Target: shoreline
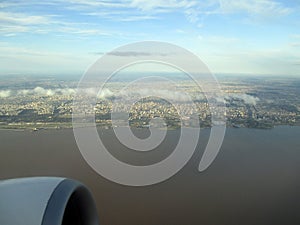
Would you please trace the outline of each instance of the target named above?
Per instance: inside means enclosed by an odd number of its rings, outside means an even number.
[[[3,127],[0,126],[0,131],[10,131],[23,132],[27,131],[36,132],[44,130],[64,130],[73,129],[74,127],[70,124],[66,126],[62,125],[58,127],[52,126],[40,126],[43,124],[38,124],[38,126],[33,126],[22,127],[24,126],[15,127],[7,125]],[[272,127],[268,127],[264,128],[260,127],[251,127],[241,126],[237,127],[233,125],[228,126],[227,124],[226,129],[228,128],[233,129],[247,129],[268,130],[273,130],[274,128],[281,127],[300,127],[299,123],[294,125],[286,124],[277,124],[279,125],[275,125]],[[112,129],[115,127],[110,126],[106,126],[98,125],[95,127],[105,130]],[[170,127],[166,129],[168,130],[180,130],[180,127]],[[144,129],[148,127],[133,127],[131,128],[138,129]],[[211,127],[200,127],[200,129],[211,129]],[[76,127],[79,128],[87,127],[88,126],[83,126],[81,127]],[[195,128],[193,127],[183,127],[186,128]],[[121,128],[126,126],[117,126]],[[164,129],[166,128],[156,128],[159,129]]]

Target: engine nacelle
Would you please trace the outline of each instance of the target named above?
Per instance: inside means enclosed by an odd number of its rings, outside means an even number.
[[[96,207],[92,196],[89,190],[82,184],[74,180],[63,178],[41,177],[36,177],[34,178],[23,178],[0,181],[0,224],[3,225],[99,225]]]

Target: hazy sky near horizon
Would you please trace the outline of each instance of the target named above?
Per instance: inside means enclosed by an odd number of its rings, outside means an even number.
[[[285,75],[300,75],[300,0],[206,0],[202,1],[190,0],[120,0],[116,1],[98,0],[54,0],[50,1],[30,0],[1,0],[0,5],[0,75],[17,74],[81,74],[98,58],[103,54],[112,50],[119,46],[137,41],[152,40],[169,42],[185,48],[195,53],[210,69],[214,73],[280,74]]]

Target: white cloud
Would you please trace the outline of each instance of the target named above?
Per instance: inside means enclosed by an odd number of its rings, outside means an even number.
[[[118,8],[127,8],[128,6],[128,4],[126,4],[126,1],[110,1],[92,0],[68,0],[66,1],[73,4],[84,5],[95,7],[101,7]]]
[[[197,1],[179,0],[167,0],[163,1],[159,0],[151,0],[153,1],[145,0],[132,0],[130,6],[138,8],[144,11],[154,10],[159,9],[171,9],[186,8],[190,8],[196,5],[197,3]]]
[[[153,1],[145,0],[132,0],[130,6],[138,9],[145,13],[152,15],[162,13],[170,13],[176,11],[184,14],[189,22],[196,23],[200,20],[200,16],[201,12],[200,7],[202,7],[202,3],[198,1],[192,0],[167,0],[163,1],[159,0],[151,0]]]
[[[73,28],[69,29],[64,29],[59,31],[67,32],[75,34],[84,35],[96,35],[107,36],[112,35],[108,32],[107,32],[97,29],[80,29]]]
[[[39,34],[56,33],[60,33],[75,34],[79,36],[82,35],[82,36],[93,35],[104,36],[111,35],[111,32],[102,30],[97,28],[88,28],[94,26],[91,24],[75,23],[67,22],[63,21],[59,16],[51,15],[40,16],[38,15],[32,15],[21,13],[16,13],[0,12],[0,23],[1,25],[0,30],[0,34],[7,36],[14,36],[20,33],[25,33],[27,32]]]
[[[186,9],[185,12],[185,14],[187,18],[190,22],[194,23],[198,22],[200,18],[199,17],[199,11],[197,9],[189,8],[191,9]]]
[[[106,88],[102,89],[100,93],[97,94],[97,97],[101,99],[109,98],[110,97],[114,96],[114,93],[110,90]]]
[[[0,23],[9,24],[15,24],[28,25],[47,24],[51,23],[51,19],[49,17],[45,16],[40,16],[23,14],[19,13],[1,12],[0,13]]]
[[[137,15],[135,16],[129,16],[121,18],[117,18],[116,20],[126,22],[131,22],[135,21],[148,20],[158,19],[159,18],[154,16],[148,15]]]
[[[277,18],[278,16],[282,16],[287,15],[293,12],[292,8],[288,7],[281,3],[273,0],[209,0],[205,1],[183,0],[164,0],[166,1],[154,0],[151,1],[147,0],[132,0],[130,6],[141,10],[144,12],[154,14],[160,13],[163,9],[166,12],[175,12],[173,11],[181,12],[184,14],[189,22],[199,24],[201,27],[205,17],[216,14],[234,14],[243,13],[245,17],[255,17],[259,16],[265,18],[267,17],[272,18]]]
[[[258,101],[259,101],[261,100],[257,97],[256,97],[246,94],[242,93],[244,94],[230,94],[225,97],[225,99],[230,100],[235,99],[239,99],[245,102],[246,104],[251,105],[256,105]]]
[[[28,32],[29,30],[29,28],[25,26],[17,25],[2,25],[0,28],[0,33],[9,33],[7,34],[14,33],[19,33]]]
[[[6,98],[10,96],[11,92],[10,90],[3,90],[1,91],[0,92],[0,98]]]
[[[286,15],[292,12],[292,9],[285,6],[281,3],[275,1],[269,0],[246,0],[248,1],[242,0],[219,0],[221,12],[226,13],[247,13],[251,15],[276,16]]]
[[[271,0],[208,0],[204,1],[188,0],[120,0],[116,1],[98,0],[57,0],[50,2],[39,1],[41,2],[26,1],[18,3],[0,3],[0,8],[14,9],[18,5],[22,7],[29,7],[34,4],[36,5],[50,4],[51,6],[65,9],[78,11],[80,14],[85,15],[96,16],[116,21],[121,21],[126,22],[157,19],[156,14],[165,13],[175,12],[184,14],[189,22],[198,23],[202,26],[203,18],[212,14],[226,14],[245,13],[245,16],[250,15],[255,16],[259,15],[268,17],[286,15],[292,12],[293,10],[282,3]],[[56,24],[61,21],[54,21],[51,15],[27,15],[18,13],[0,12],[0,23],[12,25],[39,25],[46,24],[48,25],[52,23]]]
[[[39,86],[32,89],[11,90],[1,90],[0,93],[0,98],[7,98],[13,96],[13,97],[18,96],[36,95],[43,96],[65,95],[74,95],[76,92],[76,90],[72,88],[63,88],[51,89],[47,89]]]
[[[297,32],[297,25],[294,29],[294,34],[286,45],[291,48],[283,54],[274,52],[266,53],[258,51],[261,47],[246,43],[244,35],[235,34],[234,24],[228,29],[228,37],[218,37],[221,31],[211,29],[206,31],[205,20],[218,14],[212,21],[220,20],[219,15],[222,19],[224,14],[228,14],[229,22],[238,18],[238,20],[262,18],[263,24],[266,18],[279,18],[298,10],[289,8],[286,3],[275,0],[207,0],[203,1],[195,0],[118,0],[114,1],[104,0],[64,0],[42,1],[35,0],[21,1],[6,1],[0,2],[0,35],[8,37],[26,33],[42,35],[36,35],[37,39],[44,34],[51,34],[51,36],[62,37],[61,41],[80,39],[85,40],[99,36],[109,36],[119,45],[118,39],[128,41],[160,37],[180,43],[184,46],[192,46],[189,48],[196,51],[198,45],[198,50],[207,51],[206,57],[211,59],[207,62],[213,62],[211,67],[215,66],[220,70],[244,70],[257,72],[264,71],[290,71],[295,73],[300,70],[294,67],[289,69],[291,63],[299,62],[299,53],[295,53],[298,49],[300,36]],[[63,54],[54,51],[64,51],[64,48],[56,49],[50,52],[41,49],[17,48],[18,44],[8,46],[0,46],[0,56],[3,64],[7,71],[16,69],[20,70],[32,67],[45,68],[54,68],[53,65],[65,65],[66,70],[78,66],[78,59],[70,54]],[[171,18],[181,18],[177,15],[184,17],[195,26],[190,26],[182,21],[169,27],[173,32],[177,28],[176,32],[182,35],[178,38],[170,36],[166,30],[156,34],[153,27],[162,27],[169,24]],[[117,21],[128,22],[154,20],[153,26],[147,27],[133,24],[115,23]],[[36,9],[49,6],[49,12],[61,13],[57,15],[44,15]],[[65,48],[74,53],[83,47],[71,46],[71,42]],[[256,33],[250,39],[260,38]],[[105,46],[98,51],[108,51]],[[46,44],[54,44],[45,36],[45,40],[50,41]],[[198,39],[192,38],[199,33]],[[247,54],[240,50],[251,51]],[[253,55],[250,48],[254,46]],[[204,28],[197,29],[204,24]],[[45,50],[50,48],[46,45]],[[284,23],[292,21],[285,20]],[[219,22],[216,27],[221,26]],[[241,28],[237,27],[236,32]],[[274,27],[278,25],[273,23]]]
[[[23,33],[27,32],[36,33],[41,30],[41,27],[47,27],[55,23],[55,19],[54,21],[51,15],[47,16],[33,15],[21,13],[4,12],[0,12],[0,23],[1,25],[0,30],[0,34],[4,34],[6,36],[13,36],[19,33]]]

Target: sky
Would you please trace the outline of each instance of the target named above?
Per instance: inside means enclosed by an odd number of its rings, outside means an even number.
[[[213,73],[248,74],[257,75],[261,74],[280,75],[300,75],[300,0],[294,0],[183,0],[120,0],[116,1],[98,0],[52,0],[47,1],[35,0],[0,0],[0,75],[45,75],[82,74],[102,55],[126,44],[140,41],[151,40],[168,42],[182,47],[196,54],[208,67]]]

